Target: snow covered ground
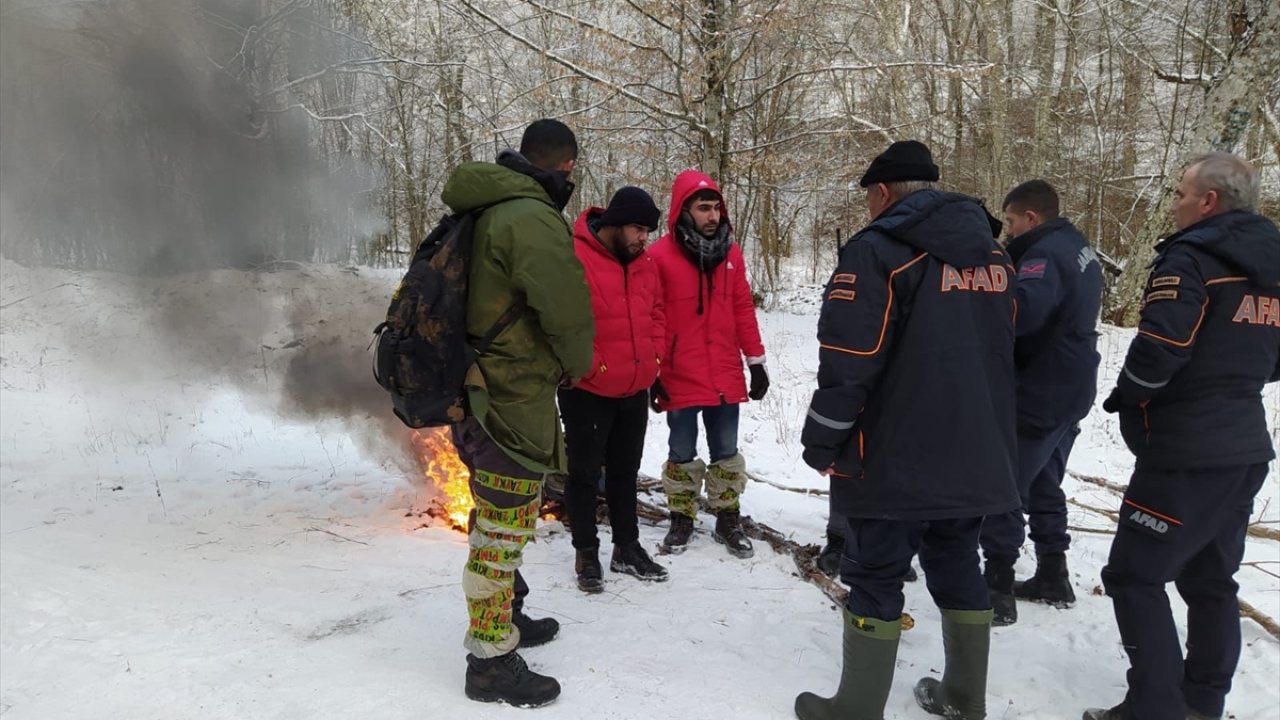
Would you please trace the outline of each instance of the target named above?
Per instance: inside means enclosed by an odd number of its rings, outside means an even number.
[[[686,555],[665,559],[672,581],[654,586],[607,574],[608,592],[588,598],[574,588],[570,542],[564,532],[545,532],[527,553],[531,612],[558,617],[564,628],[556,642],[524,653],[534,668],[557,676],[565,690],[555,705],[534,712],[471,703],[462,696],[465,612],[458,580],[466,549],[460,533],[423,525],[416,513],[432,496],[407,453],[403,430],[360,414],[373,401],[364,348],[397,274],[290,265],[274,273],[219,272],[160,281],[22,267],[6,261],[0,265],[0,711],[6,719],[405,718],[471,717],[752,719],[789,718],[798,691],[833,691],[839,670],[840,614],[819,590],[796,578],[792,562],[759,545],[755,559],[736,561],[703,535]],[[1077,531],[1070,561],[1080,603],[1069,612],[1022,604],[1020,623],[993,633],[989,718],[1074,719],[1085,705],[1112,704],[1122,696],[1126,663],[1107,600],[1097,588],[1110,536]],[[776,298],[762,318],[774,384],[768,397],[744,410],[741,444],[754,473],[787,486],[821,488],[825,482],[799,463],[798,436],[815,373],[816,288]],[[924,719],[909,693],[916,678],[942,670],[938,617],[921,582],[907,587],[908,608],[918,625],[904,637],[886,717]],[[1228,706],[1231,717],[1265,720],[1280,717],[1280,646],[1253,622],[1244,622],[1245,651]],[[752,482],[743,498],[744,511],[803,542],[821,543],[826,501]],[[1125,482],[1132,464],[1112,416],[1090,415],[1069,466],[1073,472]],[[1240,581],[1244,598],[1272,617],[1280,617],[1280,544],[1251,540]],[[1131,333],[1107,328],[1101,386],[1110,388]],[[1116,493],[1071,479],[1067,493],[1082,503],[1114,509]],[[664,455],[665,423],[652,418],[643,471],[657,475]],[[1257,517],[1278,526],[1280,486],[1274,471],[1257,503]],[[1072,525],[1103,530],[1112,523],[1085,510],[1072,510]],[[1273,431],[1280,420],[1280,391],[1266,394]],[[644,526],[641,539],[656,546],[664,530]]]

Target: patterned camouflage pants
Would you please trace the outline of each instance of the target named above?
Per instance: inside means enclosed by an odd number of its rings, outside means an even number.
[[[540,506],[543,477],[518,464],[493,442],[477,420],[470,418],[453,427],[454,442],[460,457],[472,471],[470,486],[476,505],[469,534],[469,551],[462,584],[468,607],[469,627],[463,646],[478,658],[495,657],[514,650],[519,643],[519,631],[511,624],[517,585],[523,585],[519,576],[524,547],[533,534]]]

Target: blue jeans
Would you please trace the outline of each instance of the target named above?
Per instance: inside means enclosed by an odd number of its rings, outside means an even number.
[[[732,457],[738,453],[737,443],[739,408],[738,404],[722,403],[717,406],[691,407],[666,412],[669,429],[669,461],[675,463],[689,463],[697,457],[698,415],[702,414],[712,463]]]

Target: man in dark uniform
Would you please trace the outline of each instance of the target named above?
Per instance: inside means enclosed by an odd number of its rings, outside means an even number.
[[[1070,541],[1067,529],[1067,504],[1061,485],[1070,452],[1079,430],[1076,424],[1088,414],[1096,394],[1098,321],[1103,280],[1096,253],[1070,220],[1060,217],[1059,198],[1053,187],[1043,180],[1031,180],[1012,189],[1002,203],[1009,239],[1006,248],[1017,268],[1016,294],[1017,304],[1016,332],[1018,481],[1023,507],[1011,513],[986,517],[980,540],[986,558],[985,576],[989,586],[996,627],[1017,622],[1016,597],[1069,608],[1075,601],[1065,560]],[[1024,511],[1037,554],[1037,573],[1025,582],[1014,584],[1014,566],[1026,536]]]
[[[848,519],[841,579],[851,588],[844,617],[843,672],[837,693],[829,700],[806,692],[797,698],[795,710],[800,719],[881,718],[894,673],[903,604],[903,581],[913,555],[918,554],[930,593],[941,609],[946,660],[943,679],[924,678],[915,686],[916,701],[930,713],[969,720],[984,717],[991,610],[979,564],[978,541],[983,515],[1014,511],[1020,504],[1015,480],[1014,267],[994,239],[1000,225],[976,199],[935,189],[939,174],[927,146],[903,140],[876,158],[861,179],[873,221],[842,248],[837,268],[827,286],[817,332],[820,345],[818,380],[802,435],[805,463],[851,490],[841,511]]]
[[[1280,379],[1280,233],[1274,223],[1254,212],[1259,192],[1258,174],[1249,164],[1230,154],[1215,153],[1199,157],[1187,167],[1174,194],[1173,213],[1178,232],[1160,242],[1145,293],[1140,322],[1115,388],[1102,407],[1120,416],[1121,433],[1137,461],[1120,512],[1120,523],[1101,580],[1113,604],[1121,639],[1130,659],[1127,696],[1119,706],[1085,711],[1085,720],[1201,720],[1221,717],[1242,645],[1235,573],[1241,560],[1253,502],[1275,454],[1260,393],[1265,383]],[[1165,587],[1172,580],[1187,606],[1187,654],[1184,661]]]

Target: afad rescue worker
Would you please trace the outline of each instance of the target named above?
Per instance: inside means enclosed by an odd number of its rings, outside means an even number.
[[[1059,198],[1053,187],[1043,180],[1030,180],[1010,190],[1002,205],[1009,237],[1006,249],[1017,268],[1016,295],[1017,304],[1016,333],[1018,480],[1023,508],[1011,513],[986,517],[980,541],[986,560],[985,575],[990,589],[996,627],[1017,621],[1016,598],[1067,608],[1076,602],[1065,559],[1070,543],[1066,497],[1061,486],[1080,420],[1088,414],[1096,394],[1097,370],[1100,358],[1096,348],[1103,279],[1096,253],[1070,220],[1060,216]],[[1027,535],[1024,514],[1036,550],[1037,570],[1026,582],[1014,583],[1014,566]]]
[[[1129,657],[1128,692],[1119,706],[1085,711],[1085,720],[1202,720],[1222,716],[1242,646],[1235,574],[1242,558],[1254,499],[1275,456],[1261,395],[1264,384],[1280,379],[1280,233],[1273,222],[1255,213],[1259,194],[1259,175],[1248,163],[1230,154],[1214,153],[1195,159],[1185,171],[1174,194],[1173,213],[1177,232],[1160,242],[1145,292],[1138,333],[1130,347],[1116,386],[1102,407],[1119,415],[1121,432],[1137,461],[1120,510],[1120,523],[1101,580],[1112,601],[1121,639]],[[1172,580],[1187,606],[1187,653],[1184,657],[1164,586]]]
[[[850,591],[843,619],[843,672],[834,698],[801,693],[794,709],[801,720],[881,719],[894,675],[904,601],[903,583],[913,555],[917,554],[930,592],[941,612],[946,664],[941,680],[926,677],[915,685],[915,700],[929,713],[967,720],[984,718],[992,609],[979,562],[978,545],[983,516],[1014,511],[1021,505],[1015,479],[1014,266],[995,240],[1001,226],[976,199],[935,189],[940,174],[925,144],[900,140],[875,159],[861,179],[873,221],[842,247],[838,265],[826,288],[818,326],[819,356],[818,382],[803,430],[804,462],[836,483],[846,484],[847,539],[841,574]]]
[[[707,501],[717,518],[712,537],[736,557],[751,558],[754,550],[741,525],[739,498],[745,489],[746,463],[738,448],[739,405],[749,400],[762,400],[769,386],[765,357],[742,252],[735,240],[722,192],[711,178],[695,169],[679,173],[673,184],[667,232],[648,252],[659,268],[664,295],[666,331],[663,369],[650,394],[653,410],[667,413],[670,451],[661,476],[671,515],[671,525],[662,545],[665,552],[678,553],[686,549],[693,533],[698,497],[705,482]],[[698,416],[706,429],[710,464],[697,457]],[[743,377],[744,358],[751,376],[749,392]]]
[[[599,538],[596,525],[597,485],[602,465],[613,548],[609,569],[648,581],[666,581],[667,569],[652,560],[639,540],[636,488],[648,422],[648,390],[658,377],[665,334],[660,282],[656,265],[646,252],[649,234],[657,228],[661,214],[650,195],[641,188],[628,186],[616,191],[607,208],[590,207],[579,216],[574,226],[574,250],[585,271],[596,329],[592,369],[576,386],[559,390],[559,405],[564,424],[569,473],[565,496],[575,554],[575,571],[579,589],[590,594],[604,591],[603,570],[599,560]]]

